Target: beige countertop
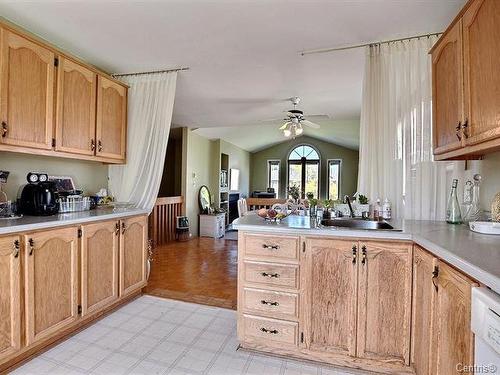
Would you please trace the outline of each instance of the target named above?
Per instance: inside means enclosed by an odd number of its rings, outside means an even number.
[[[466,225],[450,225],[445,222],[433,221],[420,221],[410,220],[390,222],[398,231],[374,230],[358,230],[342,228],[322,227],[318,228],[308,217],[296,216],[290,216],[278,223],[270,223],[256,215],[252,214],[236,220],[233,224],[234,228],[243,231],[261,232],[279,234],[315,235],[337,237],[349,237],[371,239],[411,240],[490,288],[500,295],[500,236],[488,235],[471,232]]]

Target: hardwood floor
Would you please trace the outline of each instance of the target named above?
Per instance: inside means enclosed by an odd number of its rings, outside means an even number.
[[[144,292],[151,295],[214,306],[236,309],[237,291],[237,241],[232,240],[205,238],[195,238],[186,242],[174,242],[161,246],[154,250],[153,259],[150,278]]]

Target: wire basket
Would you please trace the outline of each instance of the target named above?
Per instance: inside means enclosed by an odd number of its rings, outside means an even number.
[[[90,197],[72,196],[62,197],[59,200],[59,212],[62,213],[85,211],[90,210]]]

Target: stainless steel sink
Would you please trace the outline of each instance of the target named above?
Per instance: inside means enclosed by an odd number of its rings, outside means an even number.
[[[327,227],[336,227],[357,229],[368,230],[389,230],[396,231],[400,230],[395,228],[386,221],[376,221],[364,219],[350,218],[336,218],[332,219],[325,219],[321,221],[321,225]]]

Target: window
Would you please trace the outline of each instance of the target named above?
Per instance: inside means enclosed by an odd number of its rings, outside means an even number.
[[[276,194],[277,198],[279,194],[279,190],[280,168],[280,161],[278,160],[268,160],[268,186],[269,188],[273,188]]]
[[[340,199],[340,182],[341,164],[341,160],[328,160],[328,199],[336,200]]]
[[[300,145],[293,149],[290,153],[288,161],[288,186],[298,186],[304,199],[307,193],[312,193],[316,199],[319,197],[319,168],[320,158],[318,152],[312,147],[308,145]]]

